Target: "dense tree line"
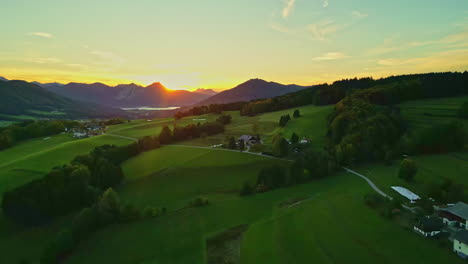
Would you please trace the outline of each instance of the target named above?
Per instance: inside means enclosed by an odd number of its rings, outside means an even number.
[[[348,164],[361,161],[383,160],[389,154],[391,149],[399,140],[404,130],[404,126],[397,108],[374,105],[363,99],[353,96],[348,96],[343,100],[336,104],[334,112],[328,117],[328,130],[327,134],[330,141],[332,151],[334,154],[338,163],[343,164]]]
[[[372,103],[377,104],[395,104],[402,101],[414,99],[446,97],[459,95],[468,94],[468,72],[460,73],[445,72],[447,73],[435,73],[393,76],[375,80],[371,78],[351,79],[346,79],[335,82],[331,84],[324,84],[318,85],[293,93],[269,99],[252,101],[244,105],[240,111],[241,115],[247,116],[251,116],[262,113],[276,111],[310,104],[321,105],[336,104],[350,94],[357,93],[357,97],[367,100]]]
[[[431,154],[444,153],[463,150],[465,146],[468,142],[466,129],[461,122],[453,121],[453,122],[442,124],[437,124],[427,128],[415,132],[408,138],[410,138],[406,143],[407,147],[403,148],[409,152],[407,153],[422,154]]]
[[[247,181],[243,184],[240,190],[240,195],[245,196],[274,189],[295,185],[330,176],[337,168],[334,158],[329,153],[322,151],[315,151],[308,149],[297,159],[287,166],[275,165],[268,167],[262,168],[258,174],[256,182],[254,186],[251,186]]]
[[[169,127],[165,126],[158,136],[147,136],[134,143],[124,146],[104,145],[96,148],[86,155],[79,155],[72,160],[71,164],[55,168],[44,177],[31,182],[4,193],[2,201],[3,214],[16,222],[28,225],[41,225],[57,217],[93,204],[104,190],[118,186],[122,181],[124,177],[121,167],[121,163],[143,152],[158,148],[163,144],[199,137],[203,134],[210,135],[224,132],[224,123],[216,122],[197,124],[190,124],[184,127],[175,127],[172,132]],[[227,116],[222,119],[229,119]]]
[[[0,129],[0,150],[8,148],[12,146],[21,141],[34,138],[43,137],[54,135],[65,131],[65,127],[66,128],[78,127],[79,123],[74,121],[60,120],[42,121],[35,121],[29,120],[21,123],[13,124],[9,126]]]
[[[189,109],[185,111],[181,111],[177,112],[174,116],[176,119],[180,119],[187,116],[196,116],[210,113],[219,114],[223,112],[224,111],[239,111],[246,102],[233,102],[235,103],[221,104],[213,104],[206,106],[197,106]]]

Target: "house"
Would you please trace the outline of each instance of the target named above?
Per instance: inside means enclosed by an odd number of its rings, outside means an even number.
[[[74,129],[73,132],[73,137],[76,138],[84,138],[88,137],[88,134],[86,130],[76,129]]]
[[[432,237],[440,233],[444,225],[441,219],[436,217],[431,217],[427,216],[422,218],[413,226],[413,230],[418,233],[425,237]]]
[[[302,144],[309,144],[310,142],[310,140],[304,137],[303,136],[303,140],[302,138],[299,143]]]
[[[410,200],[411,203],[415,203],[416,201],[420,199],[420,197],[409,190],[403,187],[397,186],[392,186],[391,188],[409,200]]]
[[[443,208],[439,210],[439,216],[443,219],[443,223],[447,225],[460,227],[464,229],[468,229],[467,225],[468,217],[468,205],[462,202],[459,202],[455,204],[454,205],[447,208]]]
[[[246,145],[262,144],[262,142],[259,137],[248,135],[242,135],[239,139],[239,141],[243,140]]]
[[[453,241],[453,248],[454,252],[458,254],[461,257],[465,259],[468,257],[468,230],[462,230],[455,233]]]

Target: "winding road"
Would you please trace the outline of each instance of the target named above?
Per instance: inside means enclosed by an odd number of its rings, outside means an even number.
[[[355,171],[345,167],[342,167],[344,170],[361,178],[365,180],[369,185],[372,189],[373,189],[379,194],[391,200],[394,198],[384,192],[379,188],[378,188],[376,184],[375,184],[367,177]],[[417,207],[410,207],[406,205],[402,204],[401,205],[402,207],[414,213],[416,213],[417,209]]]

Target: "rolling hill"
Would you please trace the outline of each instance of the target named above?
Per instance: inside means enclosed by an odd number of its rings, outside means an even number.
[[[229,103],[243,101],[249,101],[257,99],[263,99],[270,98],[301,90],[309,87],[294,85],[285,85],[274,82],[268,82],[264,80],[258,79],[252,79],[233,88],[219,93],[199,103],[199,105],[206,105],[218,103]]]
[[[85,101],[107,106],[120,108],[125,107],[138,107],[142,106],[153,107],[160,107],[183,106],[197,103],[204,99],[208,98],[210,94],[198,92],[191,92],[183,90],[172,90],[168,89],[158,81],[148,86],[144,87],[133,83],[129,84],[122,84],[115,86],[110,86],[100,83],[87,84],[83,83],[70,83],[65,85],[61,84],[40,84],[43,88],[60,95],[75,100]]]
[[[44,117],[49,113],[54,114],[60,113],[64,117],[77,117],[82,118],[109,117],[125,113],[117,109],[113,109],[106,107],[74,101],[52,93],[35,84],[22,81],[15,80],[13,81],[0,81],[0,114],[5,116],[32,115],[39,113]]]

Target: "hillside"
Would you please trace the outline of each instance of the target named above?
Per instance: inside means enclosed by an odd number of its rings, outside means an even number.
[[[64,85],[55,83],[49,84],[41,84],[42,87],[50,91],[71,99],[95,103],[112,107],[138,107],[142,106],[153,107],[162,107],[181,106],[193,104],[209,97],[211,95],[205,93],[191,92],[183,90],[170,90],[160,83],[157,82],[145,87],[133,83],[129,84],[121,84],[113,87],[100,83],[87,84],[83,83],[71,83]]]
[[[289,93],[298,91],[309,87],[294,85],[285,85],[273,82],[269,82],[259,79],[252,79],[233,88],[219,93],[199,103],[199,105],[203,105],[216,104],[236,102],[243,101],[250,101],[256,99],[264,99],[282,95]]]
[[[100,106],[78,102],[60,96],[48,91],[37,85],[23,81],[15,81],[0,82],[0,114],[9,116],[30,115],[40,114],[40,116],[46,117],[49,115],[59,115],[66,117],[78,117],[82,118],[87,117],[105,117],[123,114],[122,111]]]
[[[212,96],[218,93],[219,92],[217,92],[212,89],[209,89],[199,88],[192,92],[197,93],[204,94]]]

